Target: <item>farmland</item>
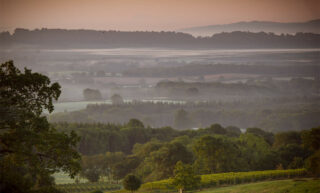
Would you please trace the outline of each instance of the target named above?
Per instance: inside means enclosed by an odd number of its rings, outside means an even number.
[[[211,189],[205,190],[198,193],[255,193],[259,192],[268,193],[285,193],[283,192],[290,193],[318,193],[320,189],[320,180],[305,179],[301,179],[299,180],[282,180],[263,182],[252,183],[248,184],[244,184],[226,187]]]
[[[306,171],[303,169],[290,170],[275,170],[261,171],[241,172],[237,172],[221,173],[215,174],[201,175],[201,185],[200,189],[217,188],[204,191],[204,193],[209,193],[213,191],[223,189],[218,187],[231,186],[230,191],[234,185],[239,186],[238,184],[247,184],[245,185],[241,185],[245,191],[246,190],[246,186],[250,186],[250,184],[253,184],[253,188],[256,188],[255,184],[259,184],[257,186],[258,189],[260,183],[255,183],[261,180],[262,187],[264,187],[264,184],[269,184],[268,186],[273,187],[273,183],[281,184],[281,181],[287,182],[289,187],[296,182],[292,180],[284,180],[282,179],[298,178],[306,176]],[[159,192],[163,193],[176,192],[175,188],[171,185],[172,181],[171,179],[167,179],[143,184],[138,192],[140,193],[151,192]],[[309,187],[309,184],[314,188],[315,184],[313,181],[308,181],[306,185],[301,184],[303,183],[298,184],[303,188],[305,186]],[[121,190],[119,191],[114,191],[114,193],[121,193],[127,191]],[[229,191],[229,189],[226,189],[225,193]],[[249,185],[246,183],[250,183]],[[273,181],[278,180],[280,181]],[[259,191],[259,189],[256,190]]]

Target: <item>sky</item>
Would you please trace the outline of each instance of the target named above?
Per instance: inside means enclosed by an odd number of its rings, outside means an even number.
[[[242,21],[265,21],[288,22],[302,22],[320,18],[320,0],[0,0],[0,31],[11,31],[19,27],[31,29],[40,28],[92,29],[103,30],[142,31],[172,31],[178,29],[197,26],[232,23]]]

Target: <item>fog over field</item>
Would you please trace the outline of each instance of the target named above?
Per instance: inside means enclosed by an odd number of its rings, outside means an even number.
[[[0,193],[157,193],[212,192],[239,193],[243,192],[266,193],[318,193],[320,189],[320,64],[320,3],[316,0],[227,0],[178,0],[116,0],[45,0],[0,0]]]
[[[26,66],[35,71],[48,75],[52,81],[58,81],[62,87],[62,95],[55,104],[56,108],[54,112],[67,114],[53,114],[50,119],[55,122],[64,121],[78,122],[89,121],[86,117],[78,118],[70,112],[82,110],[86,115],[87,105],[105,105],[105,118],[94,117],[95,112],[91,113],[91,122],[109,122],[124,123],[133,118],[141,119],[144,123],[154,127],[167,126],[174,126],[174,115],[180,108],[189,109],[188,103],[210,103],[206,108],[200,105],[190,109],[188,113],[192,115],[194,120],[188,127],[197,128],[210,125],[215,122],[225,125],[236,125],[244,128],[257,126],[274,131],[279,130],[289,130],[284,125],[294,125],[291,129],[300,130],[305,126],[304,121],[282,119],[271,125],[265,126],[269,116],[256,114],[256,118],[248,122],[243,116],[256,112],[271,111],[270,117],[274,116],[279,113],[278,109],[287,108],[293,114],[302,110],[311,112],[312,116],[317,116],[320,112],[316,107],[313,111],[308,106],[318,107],[319,103],[320,49],[217,49],[213,50],[205,49],[198,50],[182,49],[148,48],[81,49],[80,49],[2,49],[1,56],[5,60],[13,59],[18,67]],[[169,108],[164,112],[151,108],[142,112],[130,110],[136,106],[140,106],[144,103],[152,106],[152,103],[177,105]],[[127,107],[116,107],[119,111],[115,119],[113,112],[108,112],[108,105],[112,108],[113,103],[111,97],[116,94],[120,95]],[[85,96],[84,92],[86,88],[95,89],[99,92],[99,96]],[[292,102],[297,101],[295,108],[274,101],[284,101]],[[219,109],[228,112],[239,111],[232,116],[227,113],[221,113]],[[207,110],[207,118],[201,118],[200,112]],[[308,124],[316,126],[319,119],[315,119]],[[253,110],[244,109],[250,103]],[[219,108],[211,103],[225,105]],[[162,116],[161,120],[155,120]]]

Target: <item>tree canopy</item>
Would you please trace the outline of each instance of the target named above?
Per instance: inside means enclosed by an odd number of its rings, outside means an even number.
[[[140,179],[135,176],[136,175],[130,174],[128,175],[124,178],[123,185],[125,189],[130,191],[133,192],[139,189],[141,185],[141,183]]]
[[[0,178],[2,191],[12,192],[10,188],[14,187],[18,187],[22,188],[22,192],[27,192],[38,191],[42,188],[41,192],[45,192],[44,188],[52,187],[53,180],[49,175],[59,171],[67,172],[72,178],[79,172],[80,168],[79,160],[80,156],[75,148],[79,138],[73,131],[69,134],[59,132],[49,124],[46,117],[42,114],[44,109],[50,113],[54,110],[53,101],[58,99],[61,92],[59,83],[55,83],[51,84],[48,77],[38,73],[32,73],[30,69],[26,69],[22,72],[14,66],[13,61],[2,63],[0,69],[0,168]],[[20,179],[18,180],[9,180],[11,179]]]
[[[199,186],[201,178],[200,177],[200,176],[195,175],[194,171],[191,165],[187,164],[183,164],[180,160],[176,165],[174,171],[173,185],[174,185],[179,189],[180,193],[182,193],[183,190],[190,190],[195,189]]]

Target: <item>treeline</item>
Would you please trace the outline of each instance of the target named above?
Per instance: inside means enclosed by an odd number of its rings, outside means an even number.
[[[259,32],[261,33],[242,32],[238,31],[229,33],[224,33],[216,34],[210,37],[194,37],[189,34],[177,32],[140,32],[106,31],[84,30],[49,29],[45,28],[32,30],[17,28],[12,35],[8,32],[4,32],[0,33],[0,45],[4,46],[21,45],[28,45],[40,47],[53,48],[104,48],[127,47],[155,47],[178,48],[201,48],[205,49],[212,48],[234,48],[248,48],[320,48],[320,34],[304,33],[298,33],[294,35],[276,35],[272,33]]]
[[[77,111],[56,113],[49,116],[50,122],[66,122],[89,123],[114,123],[123,124],[127,122],[132,118],[136,118],[142,121],[145,125],[149,125],[153,127],[159,127],[170,126],[179,129],[197,128],[206,127],[213,123],[219,123],[225,126],[232,125],[236,125],[241,128],[258,127],[271,131],[301,130],[305,128],[311,128],[320,125],[320,112],[319,110],[320,102],[318,97],[310,97],[304,96],[296,98],[285,97],[279,98],[267,98],[243,101],[223,102],[216,101],[206,102],[192,102],[175,104],[144,102],[137,102],[118,104],[96,104],[88,105],[85,109]]]
[[[201,76],[215,74],[233,73],[246,74],[255,74],[263,76],[271,76],[269,75],[278,76],[303,76],[320,77],[320,67],[317,65],[254,65],[248,65],[226,64],[201,64],[203,65],[195,64],[187,64],[183,66],[169,67],[154,67],[134,68],[128,69],[123,72],[124,76],[141,77],[172,77],[195,76]]]
[[[250,98],[264,97],[299,96],[310,96],[317,95],[320,90],[320,79],[312,80],[314,79],[297,78],[293,78],[288,81],[284,81],[274,80],[270,77],[267,77],[263,79],[247,79],[245,83],[239,82],[235,83],[211,82],[195,82],[173,81],[162,81],[158,83],[155,88],[159,95],[166,96],[172,98],[177,98],[181,99],[191,97],[198,99],[208,99],[214,100],[217,98],[232,97],[241,101],[243,97]]]
[[[299,132],[291,131],[274,134],[258,128],[248,128],[243,134],[238,127],[223,127],[217,123],[203,129],[178,131],[171,128],[146,128],[140,120],[132,119],[127,124],[121,125],[107,124],[70,124],[64,123],[52,125],[59,130],[66,132],[74,130],[80,135],[81,139],[78,149],[82,155],[82,170],[81,175],[94,182],[103,177],[111,180],[120,180],[129,173],[133,173],[141,178],[144,182],[165,179],[171,177],[176,163],[179,161],[192,165],[197,174],[208,174],[212,173],[250,171],[280,169],[292,169],[306,167],[312,167],[309,165],[317,155],[320,128],[316,128]]]

